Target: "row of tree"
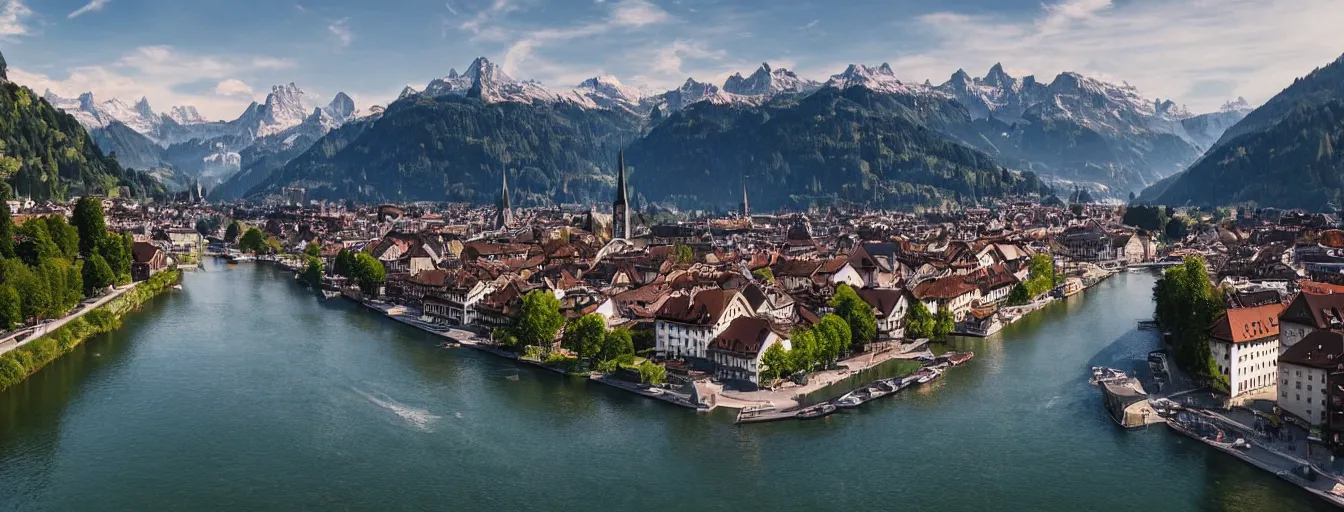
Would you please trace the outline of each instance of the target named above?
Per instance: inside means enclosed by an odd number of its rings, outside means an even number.
[[[130,282],[131,240],[128,235],[118,236],[107,232],[102,213],[101,202],[92,198],[84,198],[76,204],[72,225],[59,215],[30,218],[20,226],[14,226],[6,201],[11,196],[8,187],[0,184],[0,330],[7,330],[22,324],[63,315],[85,298],[99,295],[110,285]]]
[[[1154,318],[1164,330],[1171,333],[1173,345],[1173,356],[1177,365],[1189,372],[1204,378],[1226,390],[1227,383],[1211,353],[1208,342],[1208,328],[1227,309],[1220,292],[1210,283],[1203,259],[1197,256],[1188,256],[1181,265],[1167,269],[1154,288],[1155,309]]]

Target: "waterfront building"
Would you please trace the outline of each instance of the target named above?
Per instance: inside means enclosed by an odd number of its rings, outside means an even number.
[[[1279,316],[1285,308],[1280,302],[1254,307],[1228,309],[1210,328],[1209,347],[1222,375],[1227,378],[1229,385],[1229,395],[1234,398],[1256,391],[1274,388],[1278,372],[1279,342],[1280,333]]]
[[[1328,397],[1327,375],[1339,368],[1341,359],[1344,355],[1344,333],[1334,330],[1312,331],[1281,355],[1278,362],[1279,370],[1279,408],[1314,427],[1326,424],[1331,406]]]
[[[693,295],[680,295],[669,298],[658,311],[655,318],[655,353],[664,358],[687,358],[706,359],[709,343],[725,330],[733,319],[751,314],[752,308],[749,302],[736,290],[711,289],[697,292]]]
[[[741,316],[732,320],[724,331],[715,337],[707,347],[708,358],[714,366],[714,377],[720,380],[738,383],[743,389],[753,390],[760,385],[761,358],[766,350],[776,343],[780,343],[786,351],[791,349],[789,340],[774,330],[768,320],[760,318]]]
[[[873,308],[876,319],[876,337],[878,341],[885,341],[898,340],[904,337],[904,330],[903,321],[909,306],[909,301],[904,290],[896,289],[862,289],[857,291],[858,295],[869,305]]]

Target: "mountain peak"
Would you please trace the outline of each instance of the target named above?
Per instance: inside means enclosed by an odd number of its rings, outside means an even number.
[[[147,97],[142,96],[142,98],[136,102],[133,108],[141,115],[147,117],[152,117],[155,115],[149,104]]]
[[[971,78],[969,74],[963,69],[959,68],[957,71],[952,74],[951,79],[952,82],[963,83],[967,83],[971,82]]]
[[[1011,83],[1013,78],[1005,72],[1001,63],[995,63],[990,69],[985,76],[984,81],[986,84],[998,87],[1002,87]]]
[[[884,62],[878,67],[878,71],[884,74],[894,76],[894,72],[888,63]]]
[[[454,79],[459,77],[459,73],[457,72],[455,68],[450,68],[450,70],[447,76],[447,78]]]
[[[1239,96],[1236,100],[1228,101],[1221,106],[1220,111],[1224,112],[1239,111],[1247,111],[1251,109],[1250,105],[1244,97]]]

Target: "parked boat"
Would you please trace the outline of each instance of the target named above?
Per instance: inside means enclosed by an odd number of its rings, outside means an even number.
[[[917,374],[917,382],[920,384],[925,384],[938,378],[944,372],[937,368],[923,368]]]
[[[822,403],[804,409],[798,412],[797,417],[800,419],[814,419],[823,417],[833,413],[837,410],[836,406],[829,403]]]
[[[835,406],[839,408],[854,408],[866,402],[866,397],[862,397],[855,392],[851,392],[844,395],[835,401]]]
[[[1092,368],[1092,377],[1089,383],[1094,386],[1096,386],[1103,382],[1124,379],[1128,377],[1126,373],[1120,370],[1106,367],[1097,366]]]
[[[974,356],[973,352],[968,351],[968,352],[952,354],[947,355],[947,361],[953,366],[958,366],[972,359]]]

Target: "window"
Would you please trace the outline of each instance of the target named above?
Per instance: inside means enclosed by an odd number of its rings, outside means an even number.
[[[1301,389],[1301,381],[1296,381],[1295,383],[1296,389]]]

